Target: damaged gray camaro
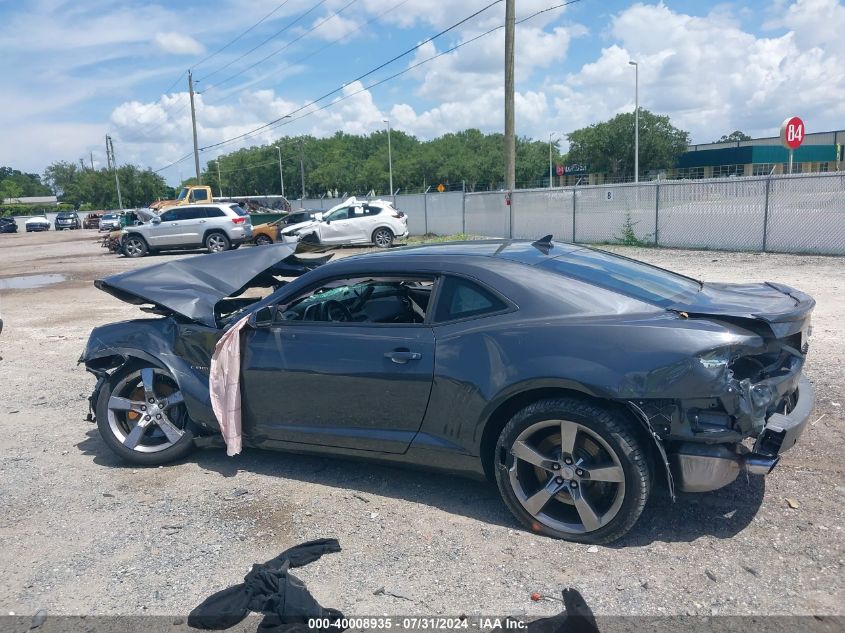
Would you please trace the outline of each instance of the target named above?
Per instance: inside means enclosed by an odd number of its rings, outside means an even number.
[[[94,328],[81,360],[98,381],[90,401],[103,441],[123,459],[136,464],[159,465],[185,456],[195,446],[219,443],[220,427],[210,405],[209,366],[217,340],[236,322],[248,318],[240,336],[240,390],[243,446],[394,462],[495,480],[506,505],[525,526],[539,533],[580,542],[609,542],[625,534],[639,518],[653,484],[690,492],[712,491],[731,483],[741,471],[767,475],[799,438],[814,407],[814,391],[803,375],[814,299],[780,283],[709,284],[600,250],[553,241],[550,236],[537,242],[494,240],[400,248],[333,261],[297,259],[287,243],[184,259],[97,280],[97,287],[153,313],[151,317]],[[262,299],[243,296],[249,288],[267,288]]]

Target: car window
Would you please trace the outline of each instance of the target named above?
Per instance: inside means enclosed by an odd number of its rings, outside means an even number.
[[[226,216],[225,212],[221,209],[216,207],[207,207],[205,209],[206,213],[206,217],[211,218],[220,217],[224,217]],[[234,209],[237,205],[233,205]]]
[[[231,204],[230,206],[231,210],[235,212],[236,214],[240,216],[244,216],[248,215],[248,211],[238,204]]]
[[[638,299],[664,307],[700,290],[700,283],[693,279],[650,265],[606,252],[586,248],[561,257],[544,261],[540,266],[560,274],[570,277]]]
[[[324,219],[331,221],[342,220],[348,219],[350,210],[347,206],[346,208],[337,209]]]
[[[203,219],[207,217],[206,208],[202,207],[196,207],[192,208],[187,208],[178,210],[178,218],[181,220],[186,220]]]
[[[208,194],[207,190],[203,189],[198,189],[191,192],[191,199],[198,201],[208,201]]]
[[[448,276],[442,281],[434,322],[442,322],[471,317],[497,312],[506,308],[507,304],[490,292],[472,281],[461,278]]]
[[[178,219],[177,210],[173,209],[163,212],[160,216],[162,222],[167,222],[174,221]],[[109,216],[104,216],[104,219],[109,219]]]
[[[334,280],[302,294],[286,304],[278,306],[276,322],[344,322],[364,324],[424,324],[434,284],[434,277],[388,277],[354,278]]]

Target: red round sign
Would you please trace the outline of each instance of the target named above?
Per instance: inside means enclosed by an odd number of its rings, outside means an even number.
[[[556,165],[556,172],[557,176],[563,176],[565,172],[564,166],[560,165]]]
[[[804,123],[801,118],[794,116],[786,119],[782,124],[780,130],[780,137],[783,145],[790,149],[797,149],[802,143],[805,136],[805,128]]]

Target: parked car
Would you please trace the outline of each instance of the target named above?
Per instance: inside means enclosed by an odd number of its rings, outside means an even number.
[[[94,229],[99,228],[100,223],[101,215],[95,212],[92,212],[87,214],[83,220],[83,229]]]
[[[216,203],[203,205],[185,205],[163,210],[160,216],[153,216],[149,222],[123,229],[121,241],[124,254],[130,257],[141,257],[152,251],[175,249],[206,248],[211,254],[235,248],[252,239],[252,227],[248,213],[236,203]]]
[[[623,536],[639,518],[656,481],[670,491],[709,492],[731,483],[741,471],[766,475],[801,436],[814,405],[814,389],[802,375],[815,300],[800,291],[773,282],[738,284],[706,283],[601,250],[556,242],[550,236],[536,242],[497,240],[427,245],[349,257],[313,269],[261,299],[228,298],[253,285],[265,285],[274,265],[291,264],[289,244],[188,259],[115,275],[96,282],[97,287],[129,303],[150,304],[161,316],[95,327],[81,358],[98,380],[91,400],[100,434],[110,449],[131,464],[158,465],[186,456],[199,436],[216,436],[220,428],[209,401],[209,368],[215,344],[224,331],[247,316],[241,335],[240,374],[243,445],[396,462],[495,480],[506,506],[531,531],[580,542],[608,542]]]
[[[102,232],[115,230],[120,228],[120,219],[119,214],[113,213],[105,213],[100,218],[98,226],[98,230]]]
[[[303,210],[288,214],[281,218],[272,222],[261,224],[253,227],[253,243],[257,245],[265,245],[274,243],[279,241],[282,228],[293,224],[297,224],[319,218],[322,213],[318,210]]]
[[[25,222],[25,228],[26,232],[41,231],[47,231],[50,227],[50,222],[45,216],[41,215],[42,216],[30,216]]]
[[[396,238],[408,237],[407,216],[394,208],[390,202],[382,200],[360,201],[353,197],[329,210],[319,218],[286,227],[281,231],[281,235],[299,237],[300,242],[327,245],[373,244],[381,248],[389,248]]]
[[[13,217],[0,217],[0,233],[14,233],[18,231],[18,226]]]
[[[78,214],[74,211],[66,211],[57,213],[54,224],[56,230],[66,230],[64,229],[72,230],[81,228],[81,222]]]

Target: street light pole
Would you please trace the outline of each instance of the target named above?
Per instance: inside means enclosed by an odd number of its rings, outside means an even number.
[[[389,167],[389,173],[390,195],[393,195],[394,188],[393,187],[392,155],[391,140],[391,132],[390,123],[389,119],[383,120],[387,125],[388,143]]]
[[[551,189],[553,186],[553,177],[552,144],[552,139],[556,132],[551,132],[549,135],[549,188]]]
[[[632,60],[628,63],[635,67],[635,158],[635,183],[639,183],[639,131],[638,114],[639,110],[638,103],[638,62]]]
[[[279,166],[280,178],[281,190],[281,194],[284,198],[285,194],[282,164],[281,149],[279,145],[277,145],[278,156]]]

